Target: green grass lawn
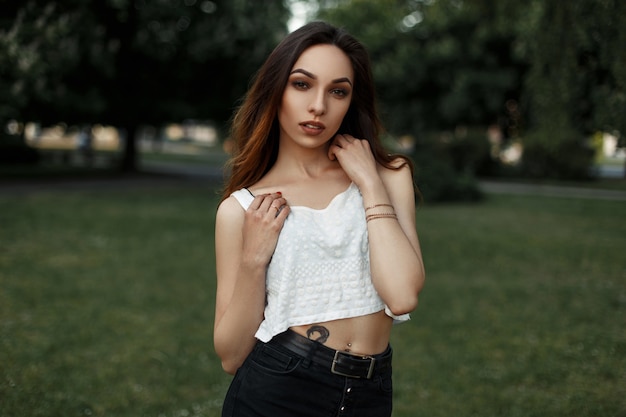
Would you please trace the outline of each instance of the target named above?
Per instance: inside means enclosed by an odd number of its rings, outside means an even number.
[[[37,193],[18,195],[0,194],[0,417],[57,416],[173,417],[217,416],[231,377],[223,373],[211,346],[215,284],[213,246],[213,220],[218,198],[212,189],[194,184],[177,187]],[[427,270],[427,284],[411,322],[394,328],[395,374],[395,417],[435,416],[542,416],[626,416],[626,203],[541,197],[491,196],[483,204],[423,206],[416,214]]]

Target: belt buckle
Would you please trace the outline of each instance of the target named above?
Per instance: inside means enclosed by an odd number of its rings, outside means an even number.
[[[349,374],[339,371],[337,371],[335,367],[338,362],[338,358],[342,355],[347,356],[351,356],[360,359],[370,359],[369,368],[367,374],[366,379],[370,379],[373,373],[374,369],[375,362],[375,358],[371,356],[354,354],[349,352],[345,352],[337,350],[334,355],[333,361],[331,367],[331,373],[336,374],[342,376],[356,378],[363,378],[359,375]]]

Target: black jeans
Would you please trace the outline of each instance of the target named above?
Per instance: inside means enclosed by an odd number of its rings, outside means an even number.
[[[333,357],[336,352],[321,344],[310,340],[290,330],[266,343],[258,342],[234,377],[225,399],[221,417],[330,417],[343,416],[366,417],[390,417],[392,408],[392,378],[391,361],[392,351],[390,346],[383,354],[373,356],[376,366],[366,367],[361,378],[339,375],[331,371]],[[349,369],[334,367],[333,371]],[[285,336],[292,342],[285,344]],[[309,354],[303,354],[304,349],[308,349]],[[330,357],[329,363],[323,362]],[[300,349],[293,349],[296,344]]]

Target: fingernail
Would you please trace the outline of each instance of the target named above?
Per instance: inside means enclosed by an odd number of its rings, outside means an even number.
[[[278,191],[276,193],[282,196],[282,192]]]

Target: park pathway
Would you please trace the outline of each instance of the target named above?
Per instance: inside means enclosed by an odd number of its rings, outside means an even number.
[[[479,185],[482,191],[488,194],[505,194],[528,195],[537,195],[555,197],[573,198],[592,199],[607,200],[626,201],[626,191],[566,186],[545,185],[541,184],[503,182],[499,181],[480,181]]]
[[[157,162],[151,161],[142,163],[140,173],[129,177],[93,178],[83,178],[56,180],[48,180],[44,179],[32,180],[0,181],[0,193],[5,195],[10,194],[16,195],[55,190],[62,191],[109,189],[130,189],[138,187],[173,186],[180,186],[185,184],[202,183],[212,187],[219,186],[223,177],[222,168],[195,164],[184,164],[173,162]],[[568,186],[481,180],[479,184],[481,190],[488,194],[537,195],[555,197],[622,201],[626,201],[626,191]]]

